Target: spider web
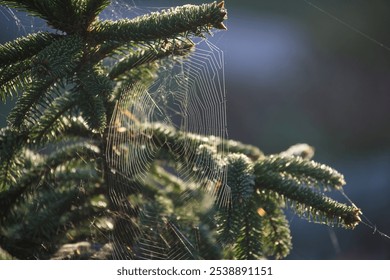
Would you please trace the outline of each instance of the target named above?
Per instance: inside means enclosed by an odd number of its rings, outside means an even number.
[[[138,83],[129,86],[117,103],[110,123],[107,142],[108,147],[106,156],[110,174],[110,195],[118,216],[116,224],[121,233],[113,235],[114,258],[119,259],[135,258],[148,259],[191,259],[196,258],[194,253],[196,245],[180,229],[173,219],[157,213],[148,201],[129,202],[128,197],[141,194],[151,179],[150,173],[165,144],[175,154],[176,166],[168,166],[161,160],[157,165],[185,187],[180,198],[185,204],[195,198],[200,187],[210,196],[213,196],[224,180],[226,173],[223,165],[224,149],[221,141],[227,137],[225,83],[223,51],[207,39],[200,39],[195,44],[195,50],[183,57],[171,56],[161,62],[156,79],[149,85]],[[179,131],[183,140],[187,135],[189,140],[177,145],[159,140],[157,135],[158,131],[171,129]],[[207,142],[207,149],[219,149],[218,158],[210,159],[209,153],[201,151],[198,143],[192,140],[202,136],[202,141]],[[140,224],[136,225],[129,220],[131,215],[139,217]],[[228,200],[228,190],[226,186],[222,201]],[[196,163],[195,165],[180,161],[180,157]],[[133,7],[131,12],[138,13],[143,9]],[[144,57],[145,60],[154,60],[151,52],[149,57]],[[125,249],[132,243],[132,250]]]
[[[201,163],[202,172],[198,172],[192,165],[178,164],[174,173],[190,191],[183,193],[183,200],[191,197],[191,190],[196,191],[195,186],[200,185],[212,194],[216,185],[223,179],[225,173],[223,166],[217,163],[222,161],[224,152],[221,148],[221,139],[227,138],[226,123],[226,103],[224,83],[224,69],[223,52],[217,47],[207,40],[202,40],[196,44],[196,49],[189,57],[183,58],[168,59],[161,68],[158,74],[158,78],[148,87],[141,84],[136,84],[130,87],[127,94],[118,101],[109,128],[107,160],[115,181],[109,196],[120,205],[128,191],[122,189],[129,189],[129,184],[121,184],[117,182],[119,177],[132,183],[132,188],[134,192],[140,191],[148,179],[148,174],[158,153],[163,145],[167,144],[156,141],[155,130],[174,128],[184,135],[203,135],[207,140],[207,146],[222,150],[219,154],[220,161],[207,158],[208,154],[197,153],[196,159],[189,159]],[[198,149],[190,139],[178,148],[173,145],[168,148],[176,152],[178,157],[188,157],[189,153]],[[192,246],[172,222],[166,221],[165,226],[175,234],[175,239],[188,244],[186,246]],[[140,237],[144,246],[148,248],[148,254],[156,256],[155,252],[150,252],[149,237],[141,232]],[[154,216],[143,209],[142,214],[143,219]],[[126,258],[121,251],[116,249],[116,258]],[[191,255],[192,250],[188,249],[184,251]],[[122,212],[128,211],[122,204]],[[173,258],[189,257],[180,255]],[[128,233],[134,235],[134,232]]]

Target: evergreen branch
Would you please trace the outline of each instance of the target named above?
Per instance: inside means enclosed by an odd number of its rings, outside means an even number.
[[[40,160],[35,159],[35,165],[29,168],[29,171],[21,176],[15,183],[10,186],[9,190],[0,193],[0,204],[5,213],[10,210],[12,205],[18,201],[22,195],[27,191],[35,188],[44,181],[47,176],[51,175],[53,171],[61,165],[66,166],[71,162],[82,159],[83,160],[90,158],[96,159],[99,154],[99,150],[96,146],[86,143],[78,143],[76,144],[70,145],[60,148],[48,156]]]
[[[85,1],[85,12],[83,13],[86,20],[86,26],[90,26],[91,24],[96,18],[106,7],[110,5],[111,1],[109,0],[87,0],[89,1]]]
[[[152,129],[155,140],[153,140],[157,143],[167,143],[168,146],[173,147],[178,145],[181,143],[186,144],[190,147],[198,147],[201,145],[210,145],[211,142],[217,147],[216,152],[220,153],[222,154],[226,152],[233,153],[239,153],[244,155],[252,159],[256,159],[260,158],[264,156],[262,152],[256,147],[249,145],[244,144],[238,141],[222,139],[211,135],[199,135],[178,130],[171,126],[159,123],[153,123],[151,124],[141,124],[148,126],[149,129]],[[182,142],[176,140],[180,139]]]
[[[255,177],[256,187],[260,192],[264,189],[273,191],[281,195],[286,199],[292,202],[289,204],[293,207],[297,214],[315,222],[340,225],[346,228],[354,228],[361,220],[359,216],[361,213],[359,209],[353,206],[348,206],[338,202],[322,194],[316,193],[313,190],[302,184],[302,182],[289,176],[270,171],[261,161],[255,162]]]
[[[246,144],[244,144],[238,141],[232,140],[220,140],[220,143],[217,148],[219,153],[225,153],[223,152],[234,153],[239,153],[244,155],[248,157],[252,160],[256,160],[260,158],[264,157],[264,155],[262,151],[258,148],[254,146]]]
[[[263,219],[263,231],[266,232],[262,234],[262,249],[265,256],[272,256],[276,259],[282,259],[286,257],[290,252],[292,248],[291,238],[291,234],[288,221],[283,213],[282,209],[276,208],[274,212],[270,215]],[[268,227],[271,230],[267,230]]]
[[[343,185],[345,185],[344,177],[339,173],[333,169],[323,164],[320,164],[313,161],[309,161],[299,157],[270,156],[261,160],[259,163],[263,165],[264,170],[283,173],[284,172],[298,178],[302,180],[308,179],[314,186],[328,188],[336,189],[341,189]]]
[[[61,141],[65,141],[69,140],[73,141],[77,141],[82,139],[87,140],[95,140],[99,141],[100,139],[91,131],[86,122],[81,116],[75,117],[62,115],[62,116],[55,120],[49,118],[43,122],[47,122],[46,126],[51,122],[49,121],[54,121],[52,129],[47,128],[47,130],[43,129],[34,126],[32,129],[32,134],[31,139],[37,137],[41,137],[41,144],[48,142],[51,144]]]
[[[109,75],[110,79],[115,79],[126,72],[131,70],[142,65],[157,61],[172,55],[177,55],[184,56],[188,54],[194,46],[191,41],[179,41],[175,42],[170,42],[166,43],[161,47],[155,47],[151,49],[143,49],[133,52],[125,59],[117,63],[111,70]]]
[[[140,131],[144,131],[153,136],[152,142],[157,144],[160,148],[159,153],[156,154],[156,159],[165,160],[169,161],[174,160],[182,164],[183,168],[181,171],[184,175],[186,174],[199,181],[206,180],[216,181],[217,185],[224,172],[224,167],[225,163],[222,159],[222,155],[218,153],[217,148],[220,150],[229,150],[230,148],[247,153],[251,157],[256,158],[263,154],[259,150],[251,146],[242,144],[238,142],[222,140],[214,136],[203,136],[177,130],[174,127],[159,123],[150,123],[148,124],[140,124]],[[116,129],[111,129],[111,133],[108,137],[114,140],[117,145],[126,144],[120,142],[127,139],[126,134],[133,138],[136,137],[132,131],[124,127],[121,127],[121,133],[117,135],[113,134]],[[218,185],[222,188],[217,188],[211,191],[226,192],[226,184]],[[143,138],[142,134],[136,134]],[[137,143],[140,140],[134,139]],[[222,196],[218,196],[220,199]]]
[[[309,144],[299,143],[301,144],[296,144],[288,148],[287,150],[280,153],[279,152],[279,156],[288,157],[295,156],[300,157],[304,159],[309,160],[314,156],[314,148],[308,145]]]
[[[12,127],[20,128],[23,124],[27,125],[27,123],[34,124],[36,120],[34,119],[35,115],[41,114],[38,109],[36,114],[31,110],[39,104],[50,104],[50,91],[55,88],[58,88],[60,79],[68,77],[72,75],[80,60],[82,55],[82,44],[81,39],[77,36],[70,36],[56,40],[50,45],[44,49],[36,56],[32,70],[34,83],[30,84],[26,91],[18,100],[15,106],[8,117],[8,120]]]
[[[74,167],[66,166],[62,166],[65,168],[58,168],[59,170],[54,173],[54,179],[57,183],[62,182],[64,183],[69,182],[80,182],[80,187],[85,186],[84,191],[86,190],[85,195],[97,194],[96,184],[101,184],[103,183],[100,177],[99,177],[95,166],[91,164],[88,166],[80,164],[74,164],[78,167],[76,171]],[[81,183],[85,182],[85,184]]]
[[[106,228],[101,228],[101,224],[110,224],[109,220],[102,218],[106,213],[106,209],[98,208],[84,201],[85,199],[78,200],[80,204],[84,203],[83,206],[71,211],[67,216],[67,220],[61,225],[61,231],[66,230],[66,240],[60,240],[56,249],[61,246],[54,254],[52,253],[45,257],[51,260],[75,260],[98,259],[111,259],[112,252],[109,251],[105,251],[107,244],[107,235],[109,235],[111,231]],[[93,238],[91,241],[83,241],[87,239],[84,233],[89,232]],[[100,229],[96,224],[98,221]],[[81,241],[76,244],[75,241]]]
[[[193,177],[196,181],[200,182],[204,182],[213,181],[220,179],[216,174],[222,175],[223,170],[222,161],[217,156],[216,149],[210,145],[205,144],[191,147],[187,146],[190,143],[183,141],[185,139],[180,139],[176,144],[172,150],[174,157],[182,164],[181,171],[184,177],[189,176]],[[213,192],[216,190],[210,190]],[[205,185],[208,187],[210,185]]]
[[[17,185],[24,181],[23,177],[29,177],[28,173],[23,175],[21,179],[23,165],[27,165],[23,168],[31,168],[31,163],[36,164],[39,162],[36,155],[33,155],[33,159],[29,159],[32,155],[29,151],[24,149],[29,143],[36,142],[35,137],[42,136],[44,135],[47,137],[38,141],[42,144],[58,134],[62,134],[67,136],[82,137],[86,139],[92,139],[90,131],[81,117],[69,119],[63,117],[57,122],[61,123],[56,128],[49,131],[48,126],[46,132],[52,135],[47,135],[46,136],[41,126],[34,126],[31,131],[26,131],[22,133],[18,133],[8,128],[2,129],[0,135],[0,191],[6,190],[13,186]],[[48,122],[47,125],[50,125],[50,118],[43,120]],[[58,139],[58,137],[53,140]]]
[[[30,135],[31,139],[40,143],[44,143],[53,138],[58,139],[61,132],[65,131],[67,126],[69,125],[68,119],[63,115],[77,104],[76,92],[71,93],[67,93],[55,99],[47,109],[43,112],[42,116],[38,119],[37,124],[31,130]]]
[[[150,42],[162,39],[180,37],[180,34],[192,34],[199,37],[203,32],[209,32],[212,27],[220,29],[226,29],[222,22],[226,17],[227,13],[222,2],[218,4],[215,2],[210,4],[204,4],[199,6],[191,5],[187,5],[166,10],[135,18],[131,20],[126,19],[115,21],[105,21],[96,23],[92,26],[91,35],[97,42],[110,41],[117,41],[125,43],[133,41],[138,42]]]
[[[90,128],[98,132],[102,132],[105,128],[107,123],[107,114],[106,110],[109,96],[112,90],[112,85],[109,79],[98,72],[97,69],[86,68],[78,73],[78,78],[77,83],[78,85],[75,90],[81,94],[79,101],[79,107],[82,112],[85,119]]]
[[[253,204],[251,202],[245,212],[240,214],[241,220],[242,228],[233,247],[234,255],[236,259],[245,260],[252,260],[259,259],[263,256],[261,240],[260,238],[262,229],[262,220],[257,213],[253,208]]]
[[[109,78],[112,80],[116,79],[120,76],[138,66],[149,63],[156,60],[158,58],[155,58],[156,53],[152,50],[138,50],[140,51],[133,52],[127,57],[116,64],[111,70],[109,74]]]
[[[54,41],[37,55],[35,60],[33,60],[34,65],[33,72],[36,76],[36,78],[51,77],[51,79],[56,79],[65,78],[71,75],[79,65],[84,53],[84,44],[82,38],[76,35],[68,35]]]
[[[11,42],[8,42],[0,46],[0,67],[8,66],[24,60],[29,59],[36,55],[45,48],[49,46],[53,41],[62,37],[61,35],[57,35],[46,32],[39,32],[37,33],[30,34],[24,37],[19,38]],[[0,3],[4,1],[0,1]]]
[[[60,186],[46,182],[44,189],[33,195],[27,197],[23,204],[19,206],[19,211],[12,212],[7,217],[7,229],[4,235],[6,236],[6,244],[7,248],[12,247],[22,247],[19,253],[17,248],[13,248],[13,252],[18,254],[17,257],[24,259],[28,259],[33,256],[30,252],[34,252],[39,255],[34,257],[40,258],[54,251],[57,243],[63,241],[69,213],[72,212],[72,208],[80,202],[79,197],[79,189],[66,185]],[[30,223],[23,223],[24,220],[28,220]],[[55,241],[53,244],[53,237]]]
[[[254,192],[254,183],[253,167],[251,162],[249,158],[244,155],[240,154],[229,154],[226,161],[227,167],[227,185],[230,186],[232,199],[231,203],[231,207],[241,207],[238,205],[244,204],[250,200]]]
[[[143,215],[140,221],[142,225],[147,225],[148,229],[144,231],[144,237],[142,243],[149,247],[154,246],[162,247],[161,254],[164,259],[197,259],[201,257],[208,259],[219,259],[221,251],[220,243],[216,242],[216,238],[214,230],[214,220],[212,216],[215,210],[210,199],[204,192],[198,191],[195,196],[190,200],[183,196],[186,189],[192,191],[190,186],[174,176],[172,185],[179,181],[179,188],[183,188],[184,192],[173,190],[169,178],[167,185],[161,185],[165,187],[159,187],[159,192],[147,205],[143,212],[147,212],[147,215]],[[151,252],[145,252],[154,255],[155,251]],[[158,234],[151,239],[148,237]]]
[[[88,23],[82,14],[82,6],[79,0],[55,0],[57,1],[49,0],[45,0],[49,2],[45,9],[41,14],[46,21],[48,25],[58,30],[71,34],[79,33],[84,31],[85,32],[87,28]]]
[[[261,242],[262,220],[258,214],[255,202],[254,189],[254,184],[253,165],[249,158],[242,154],[229,154],[226,161],[227,167],[227,184],[231,190],[231,201],[226,209],[220,209],[217,216],[217,227],[219,238],[223,242],[227,242],[233,245],[234,257],[238,259],[258,259],[263,255]]]
[[[263,255],[266,257],[273,256],[277,259],[285,258],[289,253],[292,247],[291,240],[291,235],[288,222],[281,208],[282,205],[272,192],[265,190],[261,192],[256,192],[255,199],[255,203],[257,210],[257,214],[262,218],[261,243]]]
[[[157,62],[154,62],[146,64],[142,64],[137,67],[133,68],[129,71],[125,72],[113,81],[117,82],[114,90],[113,97],[113,101],[117,101],[125,99],[132,99],[128,96],[133,94],[131,90],[134,85],[144,86],[142,87],[146,88],[154,83],[158,74],[158,70],[160,69],[161,64]]]
[[[155,143],[159,148],[155,159],[169,160],[176,159],[181,165],[179,168],[183,177],[192,177],[195,181],[202,182],[219,180],[224,171],[223,162],[222,158],[217,152],[216,148],[209,143],[210,139],[205,137],[188,133],[183,133],[176,131],[173,127],[164,125],[159,123],[141,124],[139,131],[146,131],[147,135],[152,135],[151,143]],[[135,136],[132,131],[122,127],[120,134],[115,135],[115,128],[113,128],[108,137],[115,140],[116,145],[120,145],[122,140],[127,139],[124,135],[128,134],[133,138],[139,136],[144,138],[144,133],[138,133]],[[208,184],[202,184],[205,186],[211,186]]]
[[[21,153],[26,144],[27,136],[26,134],[17,134],[12,130],[8,128],[2,128],[0,131],[0,192],[6,190],[13,184],[17,181],[17,179],[21,174],[24,156]]]
[[[98,48],[93,49],[94,53],[91,53],[91,63],[97,63],[104,59],[108,57],[113,57],[120,51],[126,51],[131,50],[134,46],[131,44],[126,44],[120,43],[116,41],[112,42],[113,41],[102,42],[98,47]]]
[[[64,136],[70,137],[74,137],[76,138],[81,137],[85,139],[95,139],[93,134],[88,127],[88,125],[84,119],[80,116],[76,117],[68,118],[63,118],[60,122],[64,124],[64,130],[59,132],[60,133]]]
[[[66,177],[68,177],[68,181],[57,181],[61,177],[57,174],[56,178],[49,182],[48,180],[42,183],[41,188],[34,190],[34,193],[24,196],[18,207],[7,216],[3,215],[4,225],[2,232],[3,239],[0,242],[3,246],[9,249],[20,258],[25,259],[29,259],[33,256],[36,258],[48,258],[57,248],[58,244],[73,241],[80,236],[75,236],[75,232],[79,235],[81,235],[90,228],[90,221],[97,216],[106,211],[100,207],[96,207],[91,198],[94,197],[99,189],[95,187],[96,176],[91,177],[90,183],[82,184],[83,180],[77,180],[77,173],[68,173]],[[25,220],[33,220],[35,222],[25,223]]]
[[[243,227],[243,216],[252,210],[247,208],[250,207],[250,202],[254,189],[254,182],[253,169],[250,161],[246,156],[239,154],[229,154],[227,161],[227,180],[226,184],[230,187],[231,193],[231,197],[226,208],[221,208],[218,214],[217,223],[218,227],[217,228],[220,240],[224,243],[231,244],[236,241]]]
[[[20,129],[23,126],[32,126],[35,121],[33,113],[29,112],[43,97],[48,92],[52,85],[56,81],[52,80],[45,80],[43,81],[38,81],[34,83],[30,84],[30,86],[27,91],[23,93],[23,95],[19,97],[14,108],[11,111],[7,119],[11,126],[11,127]]]
[[[23,88],[27,84],[31,83],[31,74],[29,70],[31,69],[31,65],[30,61],[24,61],[9,65],[9,67],[0,68],[0,99],[2,102],[6,102],[6,99],[14,94],[17,94],[19,90]]]
[[[191,174],[191,176],[199,174],[198,179],[204,178],[215,179],[218,173],[222,176],[224,164],[222,157],[226,151],[233,152],[239,152],[251,158],[256,159],[264,156],[259,149],[249,145],[245,145],[239,142],[230,140],[226,140],[213,136],[196,135],[196,134],[180,131],[171,126],[160,123],[154,123],[144,124],[139,124],[141,131],[146,130],[149,134],[153,135],[153,143],[158,143],[161,151],[156,155],[157,159],[166,160],[170,160],[174,159],[182,163]],[[121,126],[121,137],[110,134],[109,138],[115,138],[115,142],[119,145],[125,139],[124,135],[128,134],[132,137],[135,137],[131,130]]]
[[[39,127],[33,128],[32,134],[31,138],[40,137],[42,145],[46,141],[52,144],[56,143],[56,142],[69,140],[73,141],[84,140],[101,140],[98,136],[91,131],[86,122],[81,116],[77,117],[61,116],[54,122],[51,128],[47,127],[47,130]],[[48,119],[43,121],[48,123],[45,124],[47,125],[55,119]]]
[[[33,182],[39,182],[39,176],[41,175],[42,179],[46,174],[53,174],[56,169],[63,165],[66,166],[72,162],[76,162],[80,160],[85,163],[89,160],[86,159],[96,159],[99,155],[99,148],[93,144],[86,141],[82,141],[84,142],[70,144],[62,143],[58,147],[54,149],[55,151],[51,153],[47,156],[44,156],[41,160],[37,160],[37,155],[33,155],[34,158],[30,160],[33,165],[29,167],[30,171],[24,174],[20,179],[15,186],[15,188],[24,186],[25,187],[32,187]],[[30,179],[35,178],[37,179]]]
[[[45,159],[45,165],[40,167],[46,169],[44,170],[53,169],[57,167],[57,166],[65,164],[70,161],[77,159],[81,159],[88,162],[87,158],[88,159],[97,159],[100,155],[100,151],[99,147],[98,147],[93,144],[87,142],[86,140],[82,142],[69,145],[62,147],[58,149]]]

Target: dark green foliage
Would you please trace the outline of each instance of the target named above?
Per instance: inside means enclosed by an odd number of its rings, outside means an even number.
[[[292,247],[289,226],[288,222],[280,206],[280,205],[284,205],[276,198],[275,194],[263,192],[256,192],[256,201],[257,213],[260,217],[261,215],[262,225],[261,237],[262,253],[264,257],[272,257],[279,259],[286,257],[289,253]]]
[[[25,134],[18,134],[14,131],[8,128],[2,128],[0,132],[0,190],[4,191],[8,189],[11,185],[16,183],[18,177],[20,176],[22,167],[23,157],[22,153],[21,153],[23,145],[27,138]]]
[[[306,185],[311,185],[318,188],[327,190],[328,188],[341,189],[345,183],[343,176],[333,169],[325,165],[321,164],[298,157],[271,156],[263,160],[258,164],[267,169],[262,170],[262,172],[267,172],[267,171],[280,173],[281,174],[288,174],[292,177],[298,177],[301,181],[305,180]]]
[[[22,88],[24,84],[29,83],[29,76],[30,76],[28,72],[31,68],[31,61],[22,61],[9,66],[9,67],[0,69],[0,97],[4,103],[8,97],[12,97],[12,95],[18,93],[18,90]]]
[[[146,259],[231,259],[285,258],[292,248],[289,227],[283,211],[286,205],[294,209],[299,215],[312,221],[354,228],[360,221],[358,208],[337,202],[322,194],[321,190],[340,190],[345,183],[342,175],[329,167],[310,161],[311,148],[266,157],[258,148],[235,141],[178,130],[172,123],[158,123],[155,119],[143,121],[128,108],[153,103],[137,103],[157,77],[161,68],[189,58],[196,50],[193,36],[205,37],[213,28],[225,29],[226,11],[222,3],[183,6],[135,18],[115,21],[99,21],[98,16],[111,2],[106,0],[0,1],[1,4],[43,19],[56,31],[31,34],[0,46],[0,97],[3,102],[13,94],[19,96],[8,118],[8,126],[0,130],[0,257],[27,259],[97,259],[101,258]],[[165,108],[155,106],[162,112]]]
[[[65,93],[61,96],[55,99],[51,105],[45,110],[37,121],[39,125],[32,127],[30,134],[31,138],[39,142],[46,142],[60,137],[64,132],[70,121],[65,116],[69,110],[76,106],[77,99],[76,95],[79,94],[73,91],[69,93]],[[74,126],[68,125],[72,128]]]
[[[163,45],[158,45],[152,48],[142,49],[136,51],[129,54],[128,57],[115,65],[110,72],[109,76],[111,79],[115,79],[119,77],[125,73],[134,69],[138,69],[145,64],[149,64],[154,61],[157,61],[172,55],[177,55],[184,56],[185,54],[190,52],[194,45],[189,41],[178,41],[172,42],[168,41]]]
[[[255,165],[256,184],[259,191],[265,189],[275,191],[284,197],[295,211],[300,215],[306,218],[317,222],[331,224],[335,223],[347,228],[354,228],[360,221],[359,214],[360,210],[353,206],[348,206],[338,202],[310,188],[312,186],[322,186],[324,183],[326,187],[340,188],[344,182],[342,175],[326,166],[300,159],[292,158],[272,158],[257,161]],[[297,162],[301,162],[300,167],[296,166]],[[287,162],[290,161],[292,166]]]
[[[52,43],[54,39],[61,36],[45,32],[39,32],[37,33],[30,34],[25,37],[19,38],[12,42],[5,43],[4,45],[0,46],[1,58],[0,63],[0,67],[8,66],[21,61],[31,58],[46,47]]]
[[[35,81],[28,86],[25,93],[18,99],[17,104],[8,117],[9,122],[15,127],[19,128],[23,125],[28,127],[35,124],[35,120],[40,114],[40,110],[39,106],[47,107],[52,100],[53,96],[51,94],[54,90],[59,88],[60,79],[69,79],[69,76],[73,74],[76,67],[80,61],[82,53],[82,46],[80,38],[76,36],[67,37],[55,40],[51,45],[40,51],[33,61],[31,73],[31,79]]]
[[[227,208],[220,211],[219,222],[218,226],[222,242],[233,246],[234,256],[239,259],[259,259],[262,255],[262,250],[260,234],[262,223],[261,217],[257,214],[256,207],[254,203],[254,180],[253,167],[250,161],[246,156],[239,154],[231,154],[227,160],[228,167],[227,172],[227,184],[231,191],[231,200]]]
[[[75,90],[79,94],[85,96],[81,99],[79,99],[80,103],[78,104],[81,111],[87,123],[92,130],[102,133],[107,124],[107,118],[106,105],[108,101],[110,92],[112,91],[112,86],[109,79],[103,75],[98,72],[98,69],[92,69],[88,68],[84,69],[78,74],[76,82],[77,85]]]
[[[58,30],[71,34],[85,32],[101,11],[111,3],[107,0],[91,0],[87,1],[71,0],[17,0],[13,1],[1,0],[0,5],[7,5],[8,7],[15,8],[22,11],[25,11],[31,15],[37,17],[44,19],[48,25]]]
[[[117,21],[108,21],[98,22],[92,26],[91,32],[94,39],[98,41],[114,41],[127,42],[131,41],[142,42],[152,42],[158,40],[163,40],[167,38],[175,38],[184,35],[184,37],[194,35],[198,36],[210,31],[212,27],[223,29],[225,28],[222,22],[226,16],[226,12],[222,6],[215,2],[211,4],[204,4],[199,6],[191,5],[187,5],[163,11],[159,13],[153,13],[147,16],[143,16],[130,20],[126,19]]]

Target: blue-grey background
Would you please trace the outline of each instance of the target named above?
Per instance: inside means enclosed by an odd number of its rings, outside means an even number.
[[[212,41],[225,52],[228,107],[228,125],[230,138],[258,146],[266,153],[277,153],[296,143],[308,143],[316,148],[315,160],[332,166],[345,175],[347,183],[344,191],[380,231],[390,234],[390,220],[388,214],[390,207],[390,37],[388,30],[390,23],[390,5],[389,1],[341,0],[314,0],[310,2],[320,7],[323,12],[302,0],[225,0],[230,17],[226,22],[229,31],[216,33]],[[352,231],[308,223],[289,213],[294,247],[288,259],[390,259],[390,240],[380,236],[376,231],[362,224]],[[42,23],[19,16],[22,26],[4,10],[0,10],[0,43],[11,40],[29,30],[30,22],[36,30],[43,27]],[[121,1],[138,7],[147,6],[169,6],[203,2],[187,0],[146,1]],[[5,124],[6,107],[0,105],[1,127]],[[116,4],[117,13],[126,16],[127,7]],[[343,200],[341,196],[336,194],[336,198]]]

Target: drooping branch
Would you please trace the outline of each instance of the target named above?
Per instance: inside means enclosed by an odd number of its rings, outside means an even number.
[[[53,40],[59,39],[62,35],[57,35],[47,32],[39,32],[30,34],[24,37],[19,38],[11,42],[8,42],[0,46],[0,67],[8,66],[9,65],[30,58],[35,55],[53,42]]]
[[[270,170],[267,161],[259,160],[255,164],[256,187],[258,191],[267,190],[277,193],[289,201],[294,210],[301,216],[319,223],[334,224],[347,228],[353,228],[361,221],[359,216],[361,213],[359,209],[354,206],[347,206],[313,190],[307,185],[305,180],[300,179],[300,177],[306,177],[305,164],[302,165],[302,170],[298,177],[296,174],[280,173]],[[326,171],[321,174],[330,179],[336,172],[327,173]],[[308,169],[308,175],[312,174],[312,170]],[[324,168],[319,167],[318,173]],[[294,163],[294,157],[290,160]]]

